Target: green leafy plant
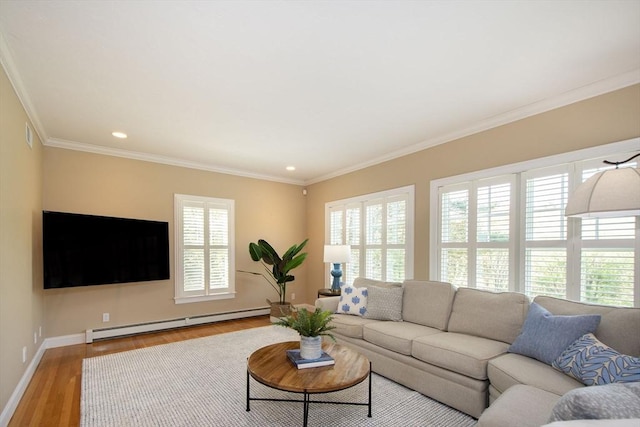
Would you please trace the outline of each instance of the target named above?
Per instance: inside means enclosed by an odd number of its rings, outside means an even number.
[[[301,265],[307,257],[307,253],[300,253],[307,243],[308,238],[298,245],[292,245],[281,258],[273,248],[266,240],[260,239],[257,243],[251,242],[249,245],[249,251],[252,261],[261,262],[270,278],[260,273],[246,272],[253,274],[261,274],[279,294],[279,304],[285,304],[286,292],[287,283],[296,279],[290,272]]]
[[[328,331],[336,328],[328,323],[333,319],[332,312],[318,308],[311,312],[304,308],[296,309],[289,315],[280,319],[274,324],[281,326],[290,328],[295,330],[302,336],[311,337],[324,336],[328,336],[335,341],[335,338]]]

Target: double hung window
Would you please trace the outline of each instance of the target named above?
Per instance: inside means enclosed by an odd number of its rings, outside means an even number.
[[[175,195],[176,280],[175,303],[191,302],[234,297],[234,200],[182,195]]]

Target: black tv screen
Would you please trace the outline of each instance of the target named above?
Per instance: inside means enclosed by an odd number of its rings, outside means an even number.
[[[168,223],[164,222],[56,212],[43,211],[43,245],[44,289],[161,280],[169,279],[169,256]]]

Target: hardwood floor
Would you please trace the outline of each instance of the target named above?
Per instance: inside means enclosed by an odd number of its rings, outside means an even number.
[[[83,344],[50,349],[46,351],[8,426],[78,426],[80,418],[80,403],[82,359],[185,340],[269,325],[269,315],[250,318],[220,322],[204,325],[95,342],[91,344]]]

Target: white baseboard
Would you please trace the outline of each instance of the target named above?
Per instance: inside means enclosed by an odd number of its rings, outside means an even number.
[[[55,348],[73,345],[81,344],[85,344],[85,336],[84,332],[79,334],[76,334],[49,338],[45,339],[46,349]]]
[[[77,334],[47,338],[42,343],[35,354],[13,392],[6,405],[0,414],[0,427],[7,427],[35,372],[44,354],[47,349],[87,343],[87,333]],[[129,334],[136,333],[141,333],[173,328],[177,325],[182,327],[228,320],[269,314],[269,308],[258,308],[232,312],[215,314],[182,319],[178,321],[175,320],[148,324],[146,328],[141,328],[139,326],[123,326],[117,328]]]
[[[44,340],[36,352],[9,399],[6,405],[0,414],[0,427],[6,427],[11,419],[38,366],[47,348],[46,345],[46,340]]]

